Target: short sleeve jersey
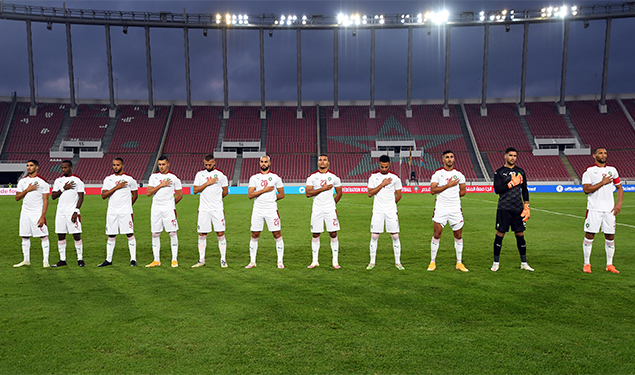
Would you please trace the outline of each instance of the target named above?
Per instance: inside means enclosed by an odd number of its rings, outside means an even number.
[[[112,190],[120,181],[126,181],[128,185],[116,191],[109,197],[107,213],[108,215],[133,214],[131,191],[138,191],[138,185],[136,181],[132,176],[125,174],[120,175],[112,174],[104,179],[102,191]]]
[[[460,210],[461,206],[460,195],[460,184],[465,184],[466,182],[465,176],[457,169],[447,170],[444,168],[438,168],[431,177],[431,183],[437,183],[439,187],[447,185],[450,181],[457,178],[459,185],[454,186],[443,191],[437,194],[435,206],[436,209],[453,210]]]
[[[169,210],[175,210],[175,199],[174,197],[175,191],[182,190],[181,180],[174,174],[168,171],[167,173],[163,174],[159,172],[153,173],[150,177],[148,185],[152,187],[156,187],[166,180],[171,181],[170,185],[160,188],[153,196],[151,209],[164,211]]]
[[[222,196],[223,188],[228,186],[228,180],[225,174],[221,171],[217,169],[213,169],[210,171],[204,170],[197,172],[194,181],[194,186],[200,186],[206,183],[209,179],[218,178],[217,182],[208,186],[200,193],[199,210],[207,212],[215,210],[223,210],[223,201]]]
[[[600,167],[596,165],[594,165],[587,168],[582,177],[582,185],[589,184],[594,185],[600,182],[604,176],[613,176],[613,182],[603,186],[594,192],[588,195],[587,209],[590,210],[610,212],[614,206],[614,200],[613,193],[615,185],[620,185],[621,183],[617,170],[611,166]]]
[[[322,210],[335,210],[336,204],[333,196],[336,187],[341,187],[341,179],[329,171],[323,173],[316,171],[307,178],[306,186],[310,186],[314,189],[319,189],[326,185],[334,185],[330,190],[324,191],[313,197],[313,211]]]
[[[22,212],[29,214],[41,214],[43,207],[43,198],[42,194],[49,194],[50,190],[50,187],[46,180],[38,175],[31,177],[27,175],[18,182],[17,188],[17,192],[22,192],[26,190],[30,184],[37,186],[37,189],[26,194],[23,199]]]
[[[254,208],[272,209],[277,209],[277,189],[284,187],[282,180],[277,174],[270,172],[265,174],[261,173],[256,174],[250,177],[248,188],[255,188],[256,193],[257,192],[269,186],[274,186],[274,190],[266,193],[264,193],[254,199]]]
[[[392,181],[381,189],[374,197],[373,208],[373,213],[388,213],[397,212],[397,206],[395,200],[395,192],[402,189],[401,181],[398,176],[391,172],[389,172],[385,175],[380,172],[376,172],[371,175],[368,181],[368,188],[371,189],[378,187],[386,178],[392,178]]]
[[[70,176],[62,176],[56,179],[53,186],[53,191],[60,191],[68,182],[76,184],[73,189],[64,190],[59,197],[57,209],[57,213],[61,215],[72,215],[77,206],[79,198],[79,193],[85,193],[84,183],[77,175],[72,175]]]
[[[524,204],[522,194],[522,184],[514,187],[499,195],[498,210],[507,210],[521,213],[524,208]],[[527,180],[525,171],[517,166],[510,168],[504,166],[495,171],[495,184],[499,183],[506,186],[511,180],[512,176],[520,173],[523,177],[523,184],[526,184]]]

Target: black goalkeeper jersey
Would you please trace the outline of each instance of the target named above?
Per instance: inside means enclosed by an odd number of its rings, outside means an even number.
[[[498,210],[507,210],[521,213],[524,207],[523,201],[529,201],[529,195],[527,185],[527,178],[524,170],[516,166],[509,168],[504,166],[495,171],[494,182],[494,189],[496,194],[499,194]],[[523,177],[523,183],[519,185],[515,186],[510,189],[507,185],[514,174],[521,174]]]

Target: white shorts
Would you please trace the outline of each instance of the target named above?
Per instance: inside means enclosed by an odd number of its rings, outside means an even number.
[[[311,218],[311,233],[324,233],[324,226],[326,223],[326,231],[331,232],[340,231],[340,226],[336,210],[332,210],[328,211],[312,211]]]
[[[223,210],[217,210],[213,211],[198,211],[198,220],[197,227],[198,233],[208,233],[212,232],[212,223],[215,232],[224,232],[226,228],[225,223],[225,216]]]
[[[111,236],[119,234],[132,234],[134,231],[133,218],[133,214],[107,214],[106,235]]]
[[[616,220],[615,215],[611,212],[597,211],[591,210],[587,210],[584,226],[585,232],[592,233],[599,233],[601,227],[602,232],[606,234],[615,234]]]
[[[55,233],[62,234],[70,233],[71,234],[75,234],[82,233],[81,217],[78,215],[76,223],[73,223],[71,219],[73,215],[67,215],[57,214],[55,220]]]
[[[42,227],[38,227],[37,223],[41,216],[41,214],[29,214],[21,213],[20,216],[19,229],[19,233],[20,237],[44,237],[49,235],[47,226],[46,221]]]
[[[176,210],[151,210],[151,232],[156,233],[160,232],[165,229],[166,232],[174,232],[179,229],[177,220],[176,215]]]
[[[260,209],[255,209],[252,211],[251,222],[251,227],[250,231],[255,232],[261,232],[264,228],[264,222],[266,222],[268,230],[272,232],[281,231],[281,224],[279,215],[277,210],[273,209],[266,210]]]
[[[433,222],[440,224],[443,228],[449,221],[450,226],[453,231],[458,231],[464,226],[464,220],[461,209],[457,210],[459,211],[453,210],[454,211],[434,209]]]
[[[387,213],[377,213],[373,212],[371,221],[370,232],[373,233],[384,233],[384,222],[385,224],[386,232],[391,233],[399,233],[399,221],[397,212]]]

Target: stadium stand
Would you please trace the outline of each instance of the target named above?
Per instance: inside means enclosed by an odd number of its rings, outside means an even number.
[[[285,183],[304,183],[311,172],[309,168],[310,156],[307,154],[296,155],[286,154],[280,155],[271,155],[272,160],[271,171],[279,175]],[[244,184],[248,183],[250,177],[260,171],[259,162],[259,158],[251,158],[247,159],[243,159],[240,179],[240,183]]]
[[[150,160],[151,154],[127,154],[107,153],[103,158],[89,159],[80,159],[75,168],[74,173],[84,180],[85,183],[94,184],[102,184],[105,177],[113,173],[112,164],[113,159],[120,156],[124,161],[124,172],[134,177],[137,181],[141,180]]]
[[[556,104],[551,102],[535,102],[533,103],[526,103],[525,106],[530,114],[525,117],[534,137],[545,138],[571,138],[572,135],[567,126],[563,116],[559,115],[556,108]]]
[[[376,118],[370,120],[367,107],[363,106],[347,106],[339,107],[340,115],[339,119],[333,119],[330,115],[327,119],[327,146],[330,153],[361,152],[367,152],[375,148],[375,139],[411,139],[415,140],[416,147],[431,152],[449,149],[460,151],[468,151],[466,146],[454,107],[450,111],[450,117],[442,117],[442,105],[412,105],[413,117],[408,119],[405,115],[406,106],[375,106]],[[331,113],[333,107],[327,107],[327,113]]]
[[[614,151],[608,150],[608,154],[607,165],[615,166],[622,179],[635,180],[635,150],[619,151]],[[569,160],[579,177],[582,178],[582,175],[587,168],[595,163],[592,155],[576,155],[574,156],[568,156]]]
[[[635,99],[631,98],[627,99],[623,99],[621,100],[628,112],[633,119],[635,119]]]
[[[180,178],[183,183],[189,184],[193,183],[195,175],[199,171],[204,169],[204,156],[207,154],[169,154],[168,156],[170,163],[170,170]],[[216,161],[216,168],[222,171],[227,177],[230,182],[233,176],[236,159],[221,159],[219,158],[214,161]]]
[[[517,166],[523,169],[527,174],[529,181],[567,181],[572,180],[570,176],[562,162],[558,156],[535,156],[530,152],[519,152],[518,157]],[[494,153],[487,153],[488,160],[494,172],[505,164],[503,152]]]
[[[66,109],[66,105],[62,104],[38,104],[38,111],[36,116],[29,116],[30,103],[17,103],[14,119],[13,126],[10,132],[5,150],[8,153],[48,153],[55,139],[63,120]]]
[[[223,107],[194,107],[193,111],[194,115],[191,119],[186,119],[186,113],[187,107],[183,106],[175,106],[163,152],[168,154],[175,153],[205,153],[210,152],[215,149],[221,123],[219,116]]]
[[[227,124],[225,132],[224,140],[229,141],[259,140],[261,136],[261,123],[262,121],[259,116],[260,107],[232,107],[231,112],[231,118],[227,120]]]
[[[72,121],[67,135],[65,140],[101,140],[105,134],[109,120],[108,106],[102,105],[91,105],[81,104],[78,108],[78,114]]]
[[[267,153],[272,154],[313,153],[317,153],[317,116],[315,107],[303,107],[304,119],[296,119],[297,113],[295,107],[269,107],[271,116],[267,123]]]
[[[480,116],[479,110],[480,104],[466,104],[465,109],[478,147],[481,152],[493,151],[497,152],[504,150],[508,147],[514,147],[519,151],[531,151],[532,149],[522,129],[519,117],[516,113],[516,103],[496,103],[487,105],[488,116]]]
[[[11,102],[0,102],[0,132],[2,131],[6,117],[8,113],[11,106]]]
[[[169,108],[164,106],[155,106],[155,118],[148,118],[147,114],[148,106],[121,105],[117,108],[123,113],[118,123],[113,138],[109,148],[109,153],[152,153],[156,152],[161,139],[162,133],[165,126],[166,118],[169,112]]]
[[[570,116],[575,127],[585,144],[589,144],[591,148],[600,147],[604,147],[611,150],[633,149],[635,146],[635,131],[629,122],[623,111],[616,100],[606,100],[608,113],[604,114],[600,113],[598,109],[599,101],[576,101],[568,102],[567,105],[571,113]]]
[[[60,176],[62,172],[60,164],[62,160],[56,159],[51,160],[48,153],[16,153],[7,155],[7,162],[12,163],[22,163],[26,166],[26,161],[33,159],[37,160],[39,165],[38,174],[48,182],[52,184],[55,179]]]

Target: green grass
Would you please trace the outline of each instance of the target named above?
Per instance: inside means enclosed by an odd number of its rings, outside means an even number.
[[[500,272],[490,272],[496,196],[492,194],[470,194],[464,198],[464,262],[471,271],[465,274],[455,271],[453,241],[448,227],[442,238],[435,272],[427,272],[433,196],[405,194],[400,207],[403,272],[394,268],[390,236],[380,236],[376,269],[367,272],[371,200],[363,195],[345,195],[338,206],[340,221],[340,270],[331,269],[329,239],[323,235],[319,269],[307,270],[311,260],[309,221],[311,201],[302,196],[288,196],[279,203],[285,249],[285,270],[277,270],[273,237],[264,231],[259,244],[258,267],[247,271],[251,202],[244,196],[228,196],[225,200],[229,269],[220,269],[216,240],[210,236],[206,268],[190,269],[197,260],[196,212],[199,198],[187,195],[179,206],[180,268],[165,267],[169,258],[169,238],[162,234],[164,266],[152,270],[142,267],[152,260],[149,225],[150,198],[142,196],[134,207],[139,267],[129,267],[126,237],[118,235],[113,267],[96,268],[104,260],[106,238],[104,234],[106,203],[96,196],[88,196],[82,211],[86,268],[78,268],[70,235],[67,251],[70,266],[59,269],[42,269],[39,240],[32,240],[32,267],[11,268],[22,259],[18,229],[19,204],[10,197],[0,198],[5,225],[0,253],[0,373],[310,373],[597,373],[616,374],[635,373],[632,349],[635,345],[634,277],[635,208],[628,193],[622,213],[617,227],[615,264],[622,274],[605,273],[603,237],[597,236],[592,257],[593,274],[582,274],[582,224],[587,200],[583,194],[531,194],[533,212],[526,233],[529,263],[537,270],[532,273],[521,271],[514,239],[509,234],[504,241]],[[56,241],[51,236],[51,263],[58,260]],[[52,233],[56,202],[51,202],[48,217]],[[576,216],[557,215],[539,209]]]

